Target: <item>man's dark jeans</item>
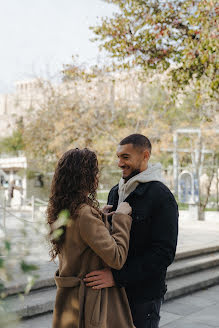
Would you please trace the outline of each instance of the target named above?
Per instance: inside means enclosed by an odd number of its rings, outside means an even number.
[[[160,315],[159,315],[162,302],[162,299],[157,299],[159,300],[155,300],[143,303],[138,304],[131,301],[129,301],[130,306],[132,314],[134,324],[136,328],[159,328]]]

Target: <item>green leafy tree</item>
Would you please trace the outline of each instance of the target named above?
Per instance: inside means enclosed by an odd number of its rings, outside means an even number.
[[[172,1],[150,0],[106,0],[104,1],[118,6],[118,12],[111,18],[103,18],[99,25],[91,28],[97,37],[93,38],[100,43],[100,48],[105,49],[121,68],[139,67],[146,71],[153,69],[163,72],[167,70],[171,78],[171,89],[179,90],[184,88],[192,82],[201,96],[204,89],[212,97],[218,97],[218,51],[219,47],[218,28],[218,18],[219,8],[217,0],[178,0]]]
[[[18,120],[16,127],[11,136],[3,138],[0,141],[0,152],[10,153],[15,155],[20,151],[24,150],[25,147],[23,137],[23,123],[21,119],[19,122]]]

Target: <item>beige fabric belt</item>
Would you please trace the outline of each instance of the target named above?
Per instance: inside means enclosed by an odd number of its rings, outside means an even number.
[[[80,286],[79,287],[79,328],[83,328],[83,316],[85,300],[85,284],[83,280],[81,278],[72,276],[73,277],[60,277],[59,274],[59,270],[57,270],[54,277],[55,281],[57,287],[62,288],[72,288]]]

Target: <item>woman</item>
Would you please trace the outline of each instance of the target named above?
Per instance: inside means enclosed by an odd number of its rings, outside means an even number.
[[[59,270],[54,274],[57,287],[57,292],[53,320],[53,328],[134,328],[126,294],[124,289],[115,287],[97,290],[85,286],[83,279],[87,273],[107,266],[117,269],[121,269],[127,257],[129,242],[129,236],[131,225],[131,208],[128,203],[121,203],[113,216],[112,231],[110,235],[105,219],[102,216],[95,198],[98,185],[98,163],[95,153],[85,148],[81,150],[76,148],[66,152],[59,161],[54,174],[51,190],[51,195],[47,211],[48,222],[50,226],[50,234],[52,246],[50,254],[53,261],[58,254],[59,262]],[[66,220],[63,215],[59,215],[62,210],[68,210],[70,214],[67,224],[62,223]],[[60,225],[64,233],[60,235]]]

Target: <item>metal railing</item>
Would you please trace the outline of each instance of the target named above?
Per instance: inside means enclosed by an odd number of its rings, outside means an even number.
[[[31,220],[28,220],[20,217],[13,213],[11,209],[14,209],[7,206],[7,200],[4,196],[2,204],[0,204],[0,210],[2,210],[2,224],[1,221],[1,217],[0,220],[0,228],[2,228],[4,232],[5,230],[6,232],[6,219],[7,215],[13,216],[15,218],[20,221],[27,223],[33,224],[34,222],[35,215],[36,211],[36,207],[47,206],[47,202],[33,196],[29,199],[24,199],[24,197],[22,195],[23,201],[23,205],[19,207],[19,211],[22,211],[22,207],[28,205],[30,210],[31,216]]]

